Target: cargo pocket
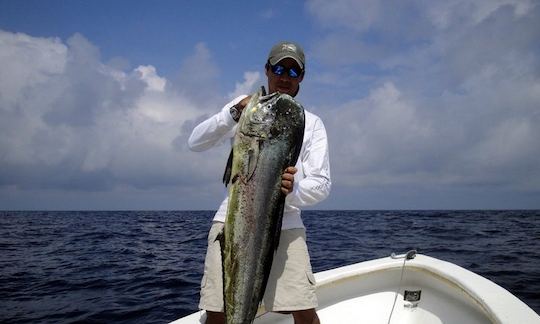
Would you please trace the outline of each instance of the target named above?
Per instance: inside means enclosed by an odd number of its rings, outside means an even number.
[[[308,308],[314,308],[318,306],[317,298],[316,293],[316,281],[312,271],[306,271],[306,276],[308,280],[309,285],[305,288],[307,289],[304,296],[306,304],[304,305]]]
[[[316,285],[316,281],[314,276],[312,272],[310,271],[306,271],[306,275],[309,283],[310,283],[312,287],[315,287]]]

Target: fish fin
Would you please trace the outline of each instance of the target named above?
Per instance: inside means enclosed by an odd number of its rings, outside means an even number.
[[[269,251],[265,258],[263,262],[264,271],[263,272],[264,274],[262,280],[262,288],[259,293],[259,295],[254,297],[260,302],[263,298],[265,292],[269,277],[274,257],[278,247],[280,238],[282,223],[285,199],[285,195],[281,191],[278,199],[276,209],[277,207],[277,214],[276,212],[277,221],[275,225],[273,236],[274,242],[274,250]],[[253,314],[255,316],[257,308]]]
[[[244,163],[245,168],[244,173],[244,179],[246,182],[250,180],[253,176],[255,172],[258,162],[259,155],[261,142],[257,140],[253,140],[255,141],[252,141],[251,146],[248,150],[247,153],[247,160],[245,164]]]
[[[304,115],[301,122],[301,127],[298,127],[295,135],[297,139],[295,147],[292,149],[292,153],[290,159],[290,165],[296,165],[296,163],[300,154],[301,149],[303,141],[305,129],[305,115]]]
[[[233,150],[231,147],[231,152],[230,152],[226,166],[223,177],[223,182],[226,187],[231,179],[232,168],[233,156]]]
[[[222,270],[223,296],[225,296],[225,250],[224,252],[225,244],[225,240],[224,227],[218,234],[216,237],[215,241],[218,241],[220,245],[221,256]],[[227,305],[224,301],[224,314],[227,314],[226,309]]]
[[[276,227],[274,230],[274,245],[276,252],[279,245],[281,231],[282,227],[282,224],[284,209],[286,195],[281,192],[280,191],[280,196],[278,202],[278,210]]]
[[[259,302],[262,300],[265,292],[272,266],[274,257],[275,254],[279,245],[280,236],[281,232],[282,222],[284,208],[285,196],[281,191],[279,196],[277,204],[277,214],[276,212],[277,221],[275,225],[273,236],[274,242],[274,250],[270,250],[264,259],[263,264],[264,269],[263,273],[264,273],[262,280],[262,288],[260,292],[259,291],[259,296],[255,296]]]

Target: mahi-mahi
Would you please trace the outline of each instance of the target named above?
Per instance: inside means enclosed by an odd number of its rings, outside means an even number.
[[[259,304],[262,300],[280,235],[285,201],[285,195],[281,190],[282,174],[287,167],[296,165],[303,139],[305,120],[303,107],[289,95],[277,92],[267,95],[263,88],[253,95],[241,115],[233,142],[233,146],[223,179],[229,190],[228,209],[223,234],[219,236],[222,252],[225,316],[228,324],[251,324],[255,318]]]

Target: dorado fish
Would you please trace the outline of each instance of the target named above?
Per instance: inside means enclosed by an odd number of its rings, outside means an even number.
[[[303,139],[305,120],[303,107],[289,95],[277,93],[266,95],[263,86],[260,91],[252,96],[248,104],[243,110],[233,142],[233,146],[224,176],[224,181],[229,190],[229,198],[226,220],[223,232],[218,238],[221,243],[224,286],[224,299],[226,322],[230,324],[248,324],[253,322],[259,305],[263,297],[281,230],[285,196],[281,190],[282,174],[287,167],[296,165]]]

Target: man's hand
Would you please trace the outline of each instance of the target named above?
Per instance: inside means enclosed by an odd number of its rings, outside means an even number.
[[[248,96],[240,101],[236,106],[240,113],[246,106],[247,106],[251,98],[251,95]]]
[[[296,168],[291,166],[286,168],[282,176],[281,191],[286,195],[287,195],[293,191],[294,185],[294,175],[297,171],[297,169]]]
[[[240,119],[242,112],[249,102],[251,97],[252,96],[247,96],[247,97],[243,99],[239,102],[230,108],[230,114],[234,121],[238,123]]]

